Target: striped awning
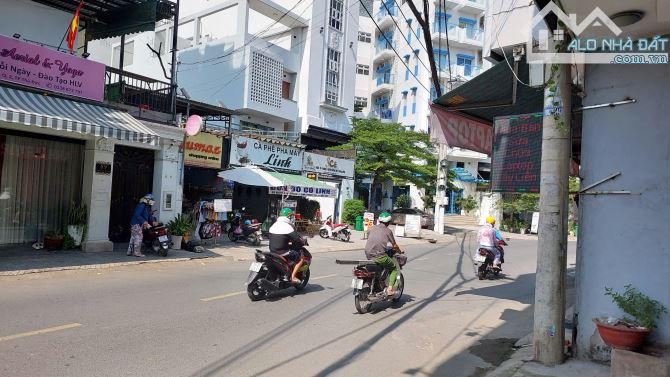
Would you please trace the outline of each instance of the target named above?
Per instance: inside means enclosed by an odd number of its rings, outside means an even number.
[[[159,135],[127,113],[117,109],[69,100],[0,86],[0,121],[40,127],[50,128],[61,131],[73,132],[123,140],[140,142],[154,145],[158,144]]]

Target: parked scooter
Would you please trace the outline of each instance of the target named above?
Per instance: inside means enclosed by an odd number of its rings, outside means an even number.
[[[248,295],[252,301],[256,301],[264,299],[271,293],[288,288],[293,287],[297,290],[303,290],[308,283],[310,276],[310,267],[312,256],[306,248],[302,247],[300,250],[300,259],[304,262],[296,277],[301,280],[301,284],[297,285],[291,282],[291,274],[296,262],[289,261],[282,255],[262,250],[256,249],[255,257],[256,261],[251,264],[249,275],[246,282]],[[305,246],[309,245],[304,237],[302,240]]]
[[[367,313],[370,309],[372,304],[385,301],[398,302],[403,294],[404,286],[404,278],[401,270],[407,261],[407,257],[396,250],[389,248],[388,255],[392,257],[398,272],[393,296],[388,296],[387,291],[387,280],[389,271],[378,265],[374,261],[366,260],[359,261],[341,260],[336,260],[336,264],[355,264],[356,266],[353,270],[353,278],[351,287],[354,289],[353,293],[355,302],[354,303],[358,313],[363,314]]]
[[[252,224],[251,220],[245,220],[243,225],[239,226],[233,226],[229,229],[228,234],[228,238],[233,242],[241,241],[245,241],[249,243],[254,246],[258,246],[261,244],[261,240],[262,234],[261,229],[262,223],[258,223]]]
[[[167,256],[170,245],[167,228],[160,222],[157,226],[149,227],[143,230],[143,242],[147,248],[151,249],[155,253],[161,256]]]
[[[328,238],[332,235],[332,239],[339,239],[344,242],[349,242],[351,234],[348,224],[333,224],[332,216],[328,216],[326,220],[322,226],[319,231],[319,235],[323,238]]]
[[[495,256],[493,252],[485,248],[479,248],[475,255],[473,257],[475,267],[477,267],[477,273],[479,280],[490,279],[497,277],[502,270],[502,268],[494,268],[494,262]],[[501,254],[501,266],[504,262],[504,251],[503,246],[507,246],[507,243],[503,240],[498,240],[498,244],[497,246]]]

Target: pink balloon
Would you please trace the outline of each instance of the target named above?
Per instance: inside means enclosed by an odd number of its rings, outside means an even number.
[[[190,115],[186,122],[185,131],[188,136],[193,136],[197,134],[200,130],[202,122],[202,118],[200,116],[196,115]]]

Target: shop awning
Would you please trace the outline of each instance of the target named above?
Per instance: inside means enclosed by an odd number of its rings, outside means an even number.
[[[0,121],[40,127],[51,128],[56,130],[86,134],[122,140],[133,141],[156,145],[159,140],[159,135],[124,111],[102,106],[74,101],[6,87],[0,87]]]
[[[256,166],[244,166],[220,172],[218,177],[247,185],[269,187],[271,194],[282,194],[302,196],[310,196],[333,197],[337,197],[337,190],[333,187],[323,182],[315,181],[307,178],[301,175],[266,171]]]

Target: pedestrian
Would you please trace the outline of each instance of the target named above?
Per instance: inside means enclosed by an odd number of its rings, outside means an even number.
[[[143,240],[143,230],[153,225],[153,226],[157,225],[156,220],[152,215],[151,206],[155,203],[153,194],[149,193],[142,197],[136,207],[130,223],[131,225],[131,236],[128,248],[127,255],[130,256],[142,257],[146,255],[141,253],[141,249]]]

